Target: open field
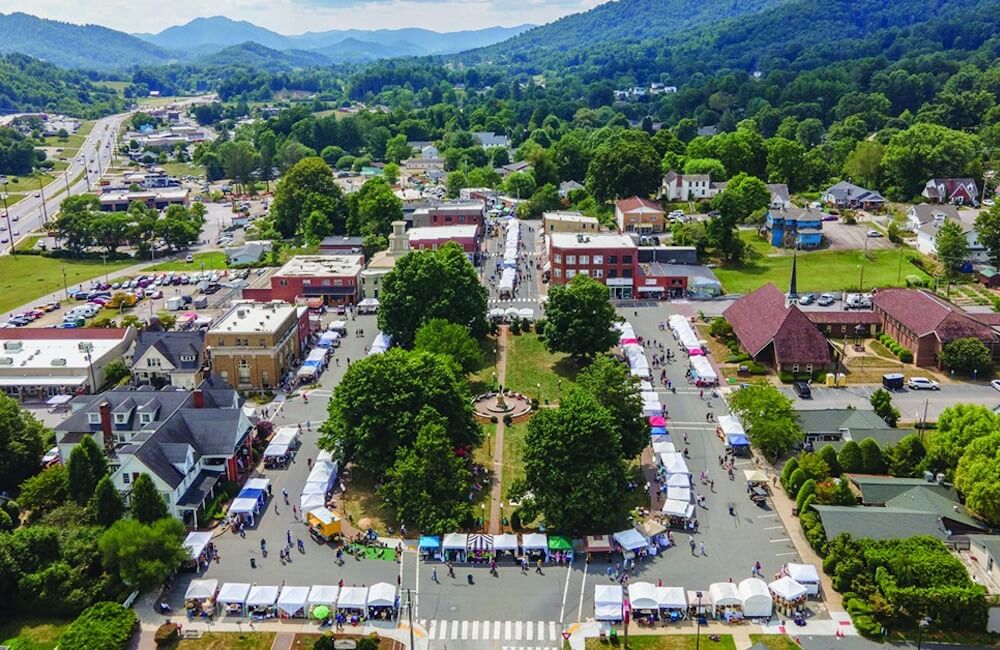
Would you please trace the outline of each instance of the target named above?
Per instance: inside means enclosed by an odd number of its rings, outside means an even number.
[[[11,194],[19,194],[35,193],[39,191],[39,180],[40,178],[43,186],[47,185],[55,180],[58,176],[54,174],[42,172],[36,172],[30,175],[21,175],[23,176],[11,175],[8,176],[8,183],[0,189]]]
[[[134,263],[130,260],[109,261],[106,265],[99,259],[59,259],[33,255],[20,255],[0,257],[0,312],[5,312],[38,299],[50,293],[64,290],[63,270],[65,270],[66,286],[72,289],[106,273],[113,273]]]
[[[23,648],[27,650],[54,650],[58,645],[58,639],[72,621],[53,619],[23,619],[18,621],[9,620],[0,625],[0,645],[9,646],[13,648]]]
[[[137,98],[136,101],[140,110],[144,108],[152,108],[164,106],[180,101],[188,99],[188,97],[178,96],[163,96],[159,97],[151,97]]]
[[[124,81],[99,81],[94,83],[98,86],[103,86],[114,90],[120,94],[122,94],[124,90],[131,83]]]
[[[206,633],[200,639],[182,640],[173,647],[179,650],[270,650],[276,634],[272,632],[264,633]]]
[[[157,165],[169,175],[179,177],[188,176],[204,176],[204,168],[193,163],[172,161]]]
[[[188,263],[183,260],[175,260],[158,263],[145,268],[144,271],[183,271],[192,272],[201,271],[203,263],[205,270],[227,269],[226,257],[224,252],[218,251],[212,251],[192,255],[194,262]]]
[[[868,251],[867,257],[863,251],[855,250],[800,252],[797,256],[797,280],[799,292],[813,292],[857,290],[862,279],[862,266],[864,289],[869,290],[874,287],[904,286],[906,275],[916,275],[927,281],[930,277],[910,262],[908,256],[916,253],[910,249],[898,248],[888,250]],[[743,264],[718,267],[715,272],[727,293],[748,293],[768,283],[773,283],[784,290],[789,284],[793,254],[772,248],[752,234],[745,231],[740,234],[758,254],[753,260]]]
[[[508,336],[509,349],[507,356],[506,385],[513,390],[534,399],[538,398],[541,392],[541,403],[556,402],[561,394],[561,390],[565,390],[574,384],[578,369],[568,356],[563,354],[552,354],[545,349],[543,341],[539,340],[534,332]]]

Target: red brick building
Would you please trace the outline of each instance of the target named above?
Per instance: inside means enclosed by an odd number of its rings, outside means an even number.
[[[363,269],[363,257],[359,255],[331,255],[329,256],[295,256],[281,268],[267,279],[269,286],[259,287],[248,287],[243,290],[243,297],[257,301],[281,300],[290,303],[301,302],[310,298],[321,298],[326,305],[352,305],[357,303],[360,290],[360,276]]]
[[[471,256],[477,251],[479,243],[480,226],[473,224],[422,227],[413,227],[407,233],[409,240],[410,248],[414,250],[436,249],[447,243],[452,242],[459,244],[467,254]]]
[[[549,262],[551,269],[551,283],[560,285],[564,284],[578,274],[588,275],[608,285],[610,297],[616,299],[630,299],[637,294],[635,287],[636,265],[638,261],[638,249],[634,241],[626,235],[611,233],[595,233],[591,234],[554,232],[548,234],[549,246]]]
[[[435,206],[420,208],[414,211],[412,216],[413,220],[412,225],[415,228],[469,225],[474,225],[481,229],[484,223],[484,201],[475,201],[456,203],[447,203]]]

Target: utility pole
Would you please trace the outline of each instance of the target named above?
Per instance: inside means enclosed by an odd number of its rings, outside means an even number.
[[[7,196],[6,187],[8,183],[8,178],[5,176],[0,176],[0,183],[3,187],[0,196],[2,199],[7,228],[10,239],[10,251],[12,256],[16,256],[13,232],[10,226],[10,219],[7,202]]]
[[[407,588],[408,613],[410,644],[410,650],[415,650],[415,637],[413,625],[413,598],[411,589]]]
[[[44,218],[44,222],[47,227],[48,221],[48,217],[43,184],[40,176],[37,177],[39,186],[39,190],[42,206],[42,210]]]

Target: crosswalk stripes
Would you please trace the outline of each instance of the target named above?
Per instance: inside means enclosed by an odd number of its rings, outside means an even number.
[[[431,620],[420,622],[427,631],[429,640],[489,640],[519,643],[539,643],[558,642],[561,637],[558,623],[553,621],[507,621]]]
[[[523,303],[535,303],[539,300],[536,298],[520,298],[506,299],[492,298],[487,301],[491,304],[499,305],[500,304]]]

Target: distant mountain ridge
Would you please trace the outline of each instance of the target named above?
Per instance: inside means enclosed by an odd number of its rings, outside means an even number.
[[[392,57],[450,54],[495,43],[519,34],[533,26],[499,27],[443,33],[422,29],[334,30],[286,36],[247,22],[219,16],[195,19],[186,24],[170,27],[156,34],[130,34],[95,25],[79,25],[45,19],[21,12],[0,15],[0,53],[22,53],[64,68],[100,70],[124,69],[130,66],[220,60],[241,64],[233,47],[242,47],[249,58],[241,62],[267,64],[266,58],[276,52],[287,54],[274,60],[278,67],[318,65],[346,62],[363,62]],[[249,42],[264,48],[246,48]]]

